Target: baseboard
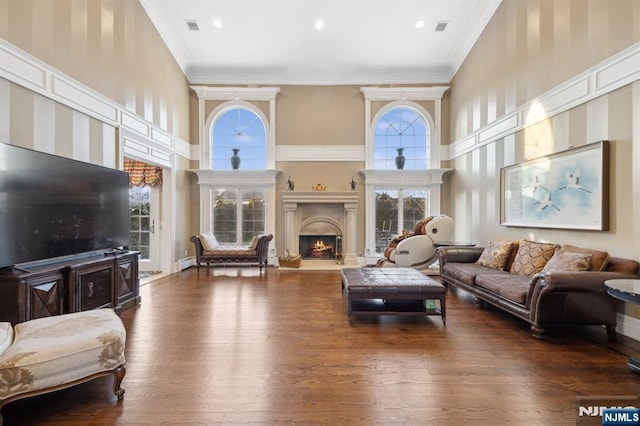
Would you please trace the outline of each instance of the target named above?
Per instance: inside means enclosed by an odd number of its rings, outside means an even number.
[[[188,268],[192,266],[195,266],[195,259],[191,257],[181,259],[176,262],[176,270],[179,272]]]
[[[635,318],[619,313],[617,315],[617,321],[616,332],[621,334],[627,337],[635,340],[640,341],[640,319]]]

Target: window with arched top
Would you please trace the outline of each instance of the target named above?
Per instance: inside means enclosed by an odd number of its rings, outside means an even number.
[[[429,130],[426,120],[420,112],[413,108],[405,106],[399,106],[388,109],[381,114],[374,126],[374,168],[379,170],[390,169],[422,170],[428,168],[429,160]]]
[[[266,156],[267,150],[267,138],[266,127],[260,116],[249,108],[235,106],[221,112],[213,121],[211,133],[211,165],[213,169],[222,170],[240,169],[245,170],[264,170],[267,166]]]

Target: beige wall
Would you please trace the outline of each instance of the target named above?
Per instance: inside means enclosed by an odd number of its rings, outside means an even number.
[[[189,117],[187,80],[137,0],[2,0],[0,4],[0,37],[116,102],[163,129],[185,140],[189,140],[188,116]]]
[[[640,191],[640,170],[637,165],[640,152],[638,105],[640,90],[636,82],[558,114],[549,119],[455,158],[451,163],[455,170],[448,181],[447,211],[456,219],[456,238],[469,239],[482,244],[499,237],[522,238],[572,244],[608,250],[612,255],[639,259],[640,245],[640,227],[636,225],[640,207],[637,195]],[[450,98],[450,143],[455,142],[579,74],[638,42],[640,38],[640,2],[631,0],[567,1],[514,1],[506,0],[500,7],[453,80]],[[504,227],[500,225],[500,167],[598,140],[611,140],[610,209],[610,231],[595,232]],[[626,306],[626,310],[640,319],[637,308]]]
[[[189,141],[189,88],[185,77],[137,0],[0,0],[0,38],[110,99],[122,107],[180,139]],[[105,122],[7,80],[0,78],[0,140],[25,147],[119,169],[120,142],[118,130],[114,124]],[[173,260],[183,258],[185,249],[190,249],[188,230],[191,226],[191,203],[182,194],[189,194],[189,180],[185,177],[189,161],[176,155],[172,170],[165,170],[165,185],[170,185],[175,208],[163,208],[163,211],[174,211],[173,223],[169,225],[175,245],[171,250]]]

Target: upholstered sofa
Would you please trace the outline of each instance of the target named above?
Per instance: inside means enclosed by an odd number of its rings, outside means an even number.
[[[112,309],[93,310],[41,318],[17,324],[13,328],[9,322],[0,322],[0,410],[5,404],[18,399],[50,392],[65,388],[106,375],[114,375],[113,391],[119,401],[123,398],[125,391],[120,387],[125,374],[125,348],[126,332],[122,322]],[[2,416],[0,412],[0,426],[2,423]]]
[[[604,325],[610,340],[616,340],[616,324],[617,302],[608,295],[603,281],[611,279],[638,277],[639,265],[637,261],[609,256],[607,252],[568,245],[561,245],[520,240],[491,242],[485,247],[442,247],[438,249],[440,276],[443,284],[458,287],[474,295],[478,306],[489,304],[508,312],[528,322],[535,337],[542,338],[547,327],[566,325]]]
[[[208,267],[212,264],[225,264],[234,263],[257,264],[262,272],[262,266],[266,267],[268,262],[268,251],[269,243],[273,238],[273,234],[263,234],[254,236],[251,242],[245,246],[224,246],[219,244],[214,235],[210,232],[205,232],[193,236],[189,239],[195,244],[196,260],[196,265],[199,271],[200,266],[204,264]]]

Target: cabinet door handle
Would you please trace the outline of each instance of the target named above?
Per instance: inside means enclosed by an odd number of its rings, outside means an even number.
[[[93,295],[93,288],[94,284],[93,282],[89,282],[88,285],[88,289],[89,289],[88,293],[88,297],[91,298]]]

